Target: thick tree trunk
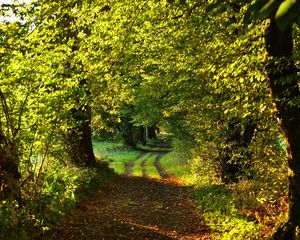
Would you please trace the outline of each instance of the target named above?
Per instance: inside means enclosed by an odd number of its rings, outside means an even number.
[[[125,141],[125,144],[129,146],[134,149],[137,147],[137,136],[136,138],[137,132],[135,126],[133,126],[133,124],[129,122],[127,122],[124,127],[123,130],[123,134],[122,134]]]
[[[295,238],[295,232],[297,227],[300,227],[300,106],[295,100],[300,97],[300,93],[298,84],[299,80],[294,62],[292,59],[293,49],[292,26],[289,27],[282,31],[277,27],[275,20],[272,19],[266,33],[266,46],[269,56],[273,57],[267,67],[269,78],[269,84],[273,100],[277,111],[277,115],[280,126],[284,134],[286,146],[286,152],[289,169],[289,206],[288,221],[274,233],[273,239],[280,240],[290,240]]]
[[[19,188],[19,180],[21,177],[18,167],[18,156],[15,145],[16,144],[10,143],[6,140],[4,136],[1,135],[0,144],[0,200],[8,199],[20,201],[21,198]]]
[[[67,141],[69,152],[70,157],[73,162],[78,165],[83,165],[91,167],[96,165],[96,161],[95,156],[93,150],[92,142],[91,119],[91,108],[88,104],[84,104],[84,106],[72,109],[71,115],[72,117],[70,121],[74,123],[74,127],[70,129],[68,134]],[[80,83],[79,88],[86,88],[86,81],[82,80]],[[89,97],[90,93],[87,91],[86,93]]]
[[[69,155],[71,159],[74,163],[78,165],[93,166],[96,164],[95,156],[94,156],[92,144],[91,127],[90,128],[91,119],[91,115],[90,110],[87,106],[85,110],[79,109],[73,109],[72,113],[73,121],[75,121],[75,126],[69,131],[67,139],[67,143],[69,151]]]

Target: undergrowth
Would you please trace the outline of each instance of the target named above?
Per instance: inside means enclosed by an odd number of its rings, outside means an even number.
[[[135,159],[139,156],[140,152],[138,151],[134,151],[126,147],[121,143],[120,142],[104,141],[98,141],[94,140],[93,142],[94,150],[96,156],[103,159],[109,163],[109,165],[116,173],[121,174],[125,173],[125,163],[129,162]]]
[[[287,205],[287,195],[286,164],[284,160],[275,156],[263,161],[257,157],[253,162],[253,168],[256,173],[252,179],[241,179],[238,183],[230,184],[226,184],[222,183],[217,173],[213,161],[201,156],[197,150],[192,154],[187,150],[183,151],[182,146],[177,149],[175,145],[173,152],[164,158],[162,165],[176,176],[184,180],[186,184],[191,186],[190,188],[196,202],[197,206],[203,217],[206,225],[211,229],[212,239],[217,240],[240,240],[269,239],[276,228],[286,219]]]
[[[23,191],[22,201],[2,201],[0,204],[0,240],[32,240],[58,224],[64,215],[70,212],[83,197],[97,187],[101,183],[106,181],[112,174],[99,168],[90,169],[77,167],[67,167],[57,163],[52,163],[47,165],[47,171],[43,172],[38,181],[31,182],[24,186]]]

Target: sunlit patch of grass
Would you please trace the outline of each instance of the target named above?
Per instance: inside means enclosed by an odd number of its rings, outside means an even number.
[[[139,153],[134,151],[135,152],[127,151],[119,151],[121,152],[116,152],[110,153],[107,159],[109,162],[109,166],[114,169],[116,173],[120,174],[124,174],[126,172],[125,163],[133,161],[138,157]]]
[[[145,157],[144,155],[141,159],[140,157],[137,161],[136,160],[132,169],[132,175],[135,176],[141,176],[139,177],[143,176],[143,168],[142,170],[141,164],[143,161],[147,156],[146,154]]]
[[[157,155],[153,155],[147,160],[146,165],[146,172],[147,176],[148,176],[152,178],[158,178],[159,180],[160,176],[160,175],[157,169],[154,164],[155,161],[157,157]]]
[[[181,180],[183,180],[188,183],[191,182],[190,178],[193,178],[191,168],[191,166],[182,161],[176,157],[176,155],[172,152],[165,155],[161,158],[160,162],[162,166],[166,171],[166,172],[171,174],[177,177],[181,178]]]
[[[134,151],[130,150],[123,146],[123,144],[119,142],[99,141],[93,141],[94,152],[97,157],[103,159],[108,162],[110,167],[115,170],[116,173],[120,174],[124,174],[126,169],[125,168],[125,163],[132,161],[133,161],[137,158],[140,153],[139,151]]]
[[[123,144],[121,142],[105,141],[101,141],[93,140],[93,149],[96,156],[103,155],[101,154],[106,154],[110,151],[114,151],[112,150],[123,148]]]
[[[132,175],[135,176],[143,176],[143,167],[141,166],[143,161],[148,159],[150,155],[148,152],[147,154],[146,154],[142,157],[137,160],[134,165],[132,169]],[[146,165],[145,168],[146,170]]]

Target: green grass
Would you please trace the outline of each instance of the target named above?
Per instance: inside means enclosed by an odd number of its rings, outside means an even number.
[[[148,151],[157,152],[169,152],[171,151],[170,148],[162,147],[152,147],[145,145],[147,146],[143,145],[139,145],[136,147],[140,150]]]
[[[169,173],[179,178],[180,178],[186,182],[191,182],[191,180],[189,179],[193,178],[191,167],[191,166],[180,160],[182,159],[178,159],[174,153],[175,152],[170,152],[162,157],[160,161],[161,164],[164,169]]]
[[[147,160],[144,167],[146,175],[153,178],[160,178],[160,176],[155,166],[154,167],[154,162],[157,156],[158,155],[156,155],[149,153],[148,153],[136,162],[132,170],[133,170],[132,172],[134,176],[142,176],[143,174],[143,169],[141,166],[142,163],[146,158]]]
[[[136,160],[141,152],[137,150],[131,150],[125,147],[122,143],[118,142],[102,141],[98,141],[94,140],[93,143],[94,152],[97,157],[102,159],[108,162],[110,167],[118,174],[124,174],[126,169],[125,168],[125,163],[130,162]],[[154,164],[155,159],[159,155],[155,154],[148,153],[136,161],[132,170],[132,176],[143,176],[143,170],[140,164],[147,158],[145,165],[146,175],[150,177],[157,178],[161,178]],[[160,160],[166,162],[166,171],[169,172],[169,168],[175,169],[174,162],[172,162],[170,157],[166,157],[170,154],[168,154]],[[180,167],[176,166],[178,173]]]
[[[132,175],[135,176],[141,176],[143,175],[142,170],[142,169],[141,165],[143,161],[149,157],[149,153],[145,155],[141,158],[136,161],[133,167],[132,171]]]
[[[118,142],[107,141],[103,141],[93,140],[93,148],[94,152],[97,157],[102,157],[102,156],[107,154],[111,151],[115,150],[116,149],[120,149],[124,148],[122,143]]]
[[[100,141],[95,141],[94,139],[93,144],[94,152],[96,156],[97,157],[102,159],[108,162],[110,167],[117,173],[120,174],[124,174],[125,172],[125,168],[124,163],[132,161],[136,159],[140,153],[139,151],[134,151],[124,147],[122,143],[118,142]]]
[[[152,156],[147,160],[146,165],[146,172],[149,177],[156,178],[160,178],[160,175],[157,169],[154,164],[155,160],[157,157],[157,155],[154,155]]]

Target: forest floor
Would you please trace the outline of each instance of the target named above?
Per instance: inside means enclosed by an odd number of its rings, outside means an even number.
[[[145,159],[140,164],[142,168],[148,160],[145,157],[145,152],[141,152],[137,159],[133,160],[125,165],[126,169],[126,173],[113,179],[110,183],[100,187],[92,194],[83,200],[71,214],[65,218],[61,225],[54,230],[47,233],[41,238],[45,240],[96,240],[100,239],[109,240],[157,240],[180,239],[185,240],[210,239],[210,230],[203,222],[202,218],[189,194],[187,187],[176,178],[166,172],[162,167],[160,163],[160,158],[166,153],[160,152],[155,152],[156,158],[154,164],[162,178],[158,179],[150,178],[145,174],[141,177],[132,176],[132,169],[134,165],[141,157]]]

